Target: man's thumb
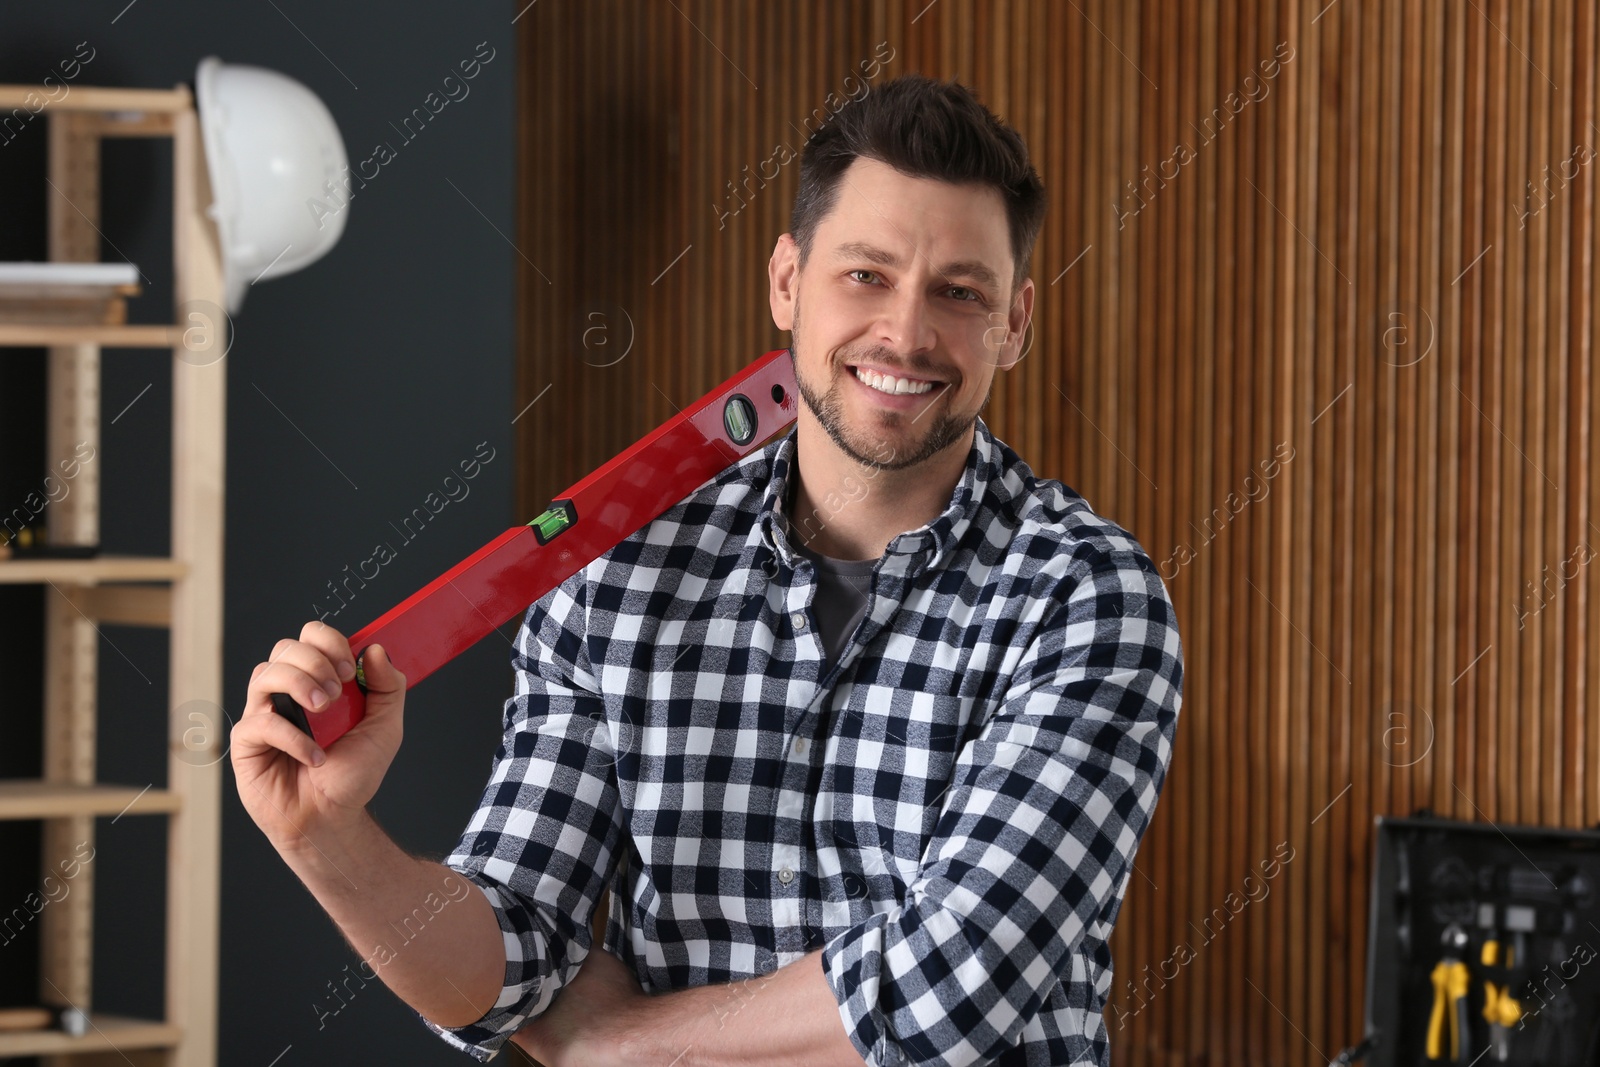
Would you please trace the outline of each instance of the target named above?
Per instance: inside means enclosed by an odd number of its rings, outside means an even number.
[[[383,647],[375,644],[367,648],[362,654],[362,665],[368,697],[386,697],[402,694],[405,689],[405,677],[394,664]]]

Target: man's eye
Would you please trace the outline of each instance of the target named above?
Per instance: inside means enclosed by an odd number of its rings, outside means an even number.
[[[956,286],[952,288],[951,292],[962,292],[970,294],[971,300],[969,301],[962,297],[963,302],[981,302],[981,296],[975,291],[965,287]]]
[[[853,276],[858,275],[866,275],[870,277],[875,277],[874,272],[866,269],[859,269],[854,269],[849,273]]]

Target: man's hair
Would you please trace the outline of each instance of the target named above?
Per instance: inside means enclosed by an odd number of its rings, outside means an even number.
[[[789,229],[799,248],[799,265],[804,268],[818,225],[836,203],[842,174],[858,156],[877,160],[911,177],[929,178],[957,184],[976,183],[998,189],[1005,204],[1014,263],[1012,298],[1028,275],[1032,249],[1042,225],[1046,206],[1044,186],[1030,163],[1026,146],[1019,133],[987,109],[970,89],[954,81],[944,83],[913,72],[891,80],[846,105],[810,136],[801,154],[799,183]]]

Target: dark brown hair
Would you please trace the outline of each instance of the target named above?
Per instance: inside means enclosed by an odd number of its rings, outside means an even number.
[[[998,189],[1005,204],[1014,263],[1012,297],[1028,274],[1033,245],[1042,226],[1046,205],[1044,186],[1029,161],[1026,145],[1017,131],[989,111],[968,87],[911,72],[885,83],[843,107],[809,137],[802,152],[798,187],[789,229],[800,250],[800,264],[803,268],[817,227],[837,201],[840,176],[858,156],[874,159],[910,176],[936,179],[956,184],[977,183]]]

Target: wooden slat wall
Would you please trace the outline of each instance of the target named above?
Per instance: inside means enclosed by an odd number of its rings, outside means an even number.
[[[798,159],[737,205],[726,184],[756,173],[781,143],[799,156],[810,117],[882,43],[895,53],[876,82],[910,70],[966,82],[1027,137],[1052,203],[1034,259],[1036,336],[1025,362],[998,380],[985,419],[1042,474],[1063,480],[1136,534],[1166,574],[1180,612],[1188,670],[1175,761],[1116,931],[1117,991],[1108,1018],[1118,1063],[1322,1063],[1361,1035],[1372,818],[1427,807],[1450,817],[1575,827],[1600,821],[1594,576],[1597,377],[1593,373],[1597,20],[1587,3],[1162,0],[796,2],[544,0],[521,15],[522,373],[518,388],[521,508],[525,515],[760,353],[786,343],[768,314],[765,263],[792,207]],[[1295,853],[1234,917],[1226,911],[1284,846]],[[1270,79],[1257,65],[1294,49]],[[1192,159],[1160,169],[1182,142]]]

